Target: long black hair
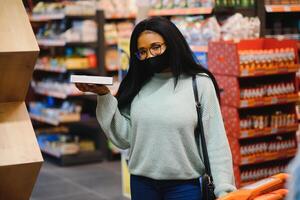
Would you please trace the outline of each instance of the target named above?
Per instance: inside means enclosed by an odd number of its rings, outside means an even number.
[[[139,37],[142,32],[147,30],[155,32],[161,35],[165,41],[167,48],[169,56],[169,60],[171,71],[175,79],[175,86],[176,86],[178,79],[181,74],[184,74],[192,76],[200,73],[204,73],[208,75],[211,79],[215,87],[216,93],[219,99],[219,89],[216,81],[212,73],[202,66],[196,62],[192,52],[184,37],[177,27],[169,20],[163,17],[152,17],[144,20],[137,24],[134,29],[131,36],[130,43],[130,54],[129,69],[127,74],[124,78],[120,85],[119,89],[116,96],[118,100],[118,104],[119,110],[129,105],[145,83],[151,78],[147,73],[145,73],[143,68],[139,66],[139,61],[135,55],[138,49],[137,46],[137,41]]]

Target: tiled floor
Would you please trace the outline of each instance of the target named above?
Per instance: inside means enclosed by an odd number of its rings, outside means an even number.
[[[35,186],[30,200],[104,200],[127,200],[122,196],[121,179],[121,167],[119,161],[107,162],[107,161],[95,164],[66,167],[60,167],[54,164],[45,161],[40,172],[38,179]]]

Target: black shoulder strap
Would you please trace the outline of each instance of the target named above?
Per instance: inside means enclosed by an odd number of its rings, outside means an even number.
[[[207,148],[204,132],[204,130],[202,120],[201,105],[199,101],[198,89],[197,88],[196,78],[195,74],[192,78],[194,95],[196,106],[197,114],[198,118],[198,122],[197,127],[194,134],[195,134],[195,138],[198,145],[199,137],[200,136],[201,145],[202,149],[204,162],[205,168],[206,173],[212,178],[211,170],[210,165]],[[197,144],[199,153],[201,155],[199,147]]]

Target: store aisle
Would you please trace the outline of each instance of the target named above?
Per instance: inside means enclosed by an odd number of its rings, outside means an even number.
[[[119,161],[109,162],[105,162],[94,164],[76,166],[66,167],[60,167],[54,164],[45,161],[41,170],[30,200],[65,200],[69,199],[76,200],[126,200],[122,197],[121,178],[121,167]]]

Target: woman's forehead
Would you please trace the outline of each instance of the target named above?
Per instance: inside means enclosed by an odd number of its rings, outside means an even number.
[[[164,41],[163,37],[159,34],[153,31],[147,30],[143,32],[142,32],[138,38],[137,44],[138,48],[145,47],[147,47],[151,45],[151,44],[156,42],[163,43]]]

